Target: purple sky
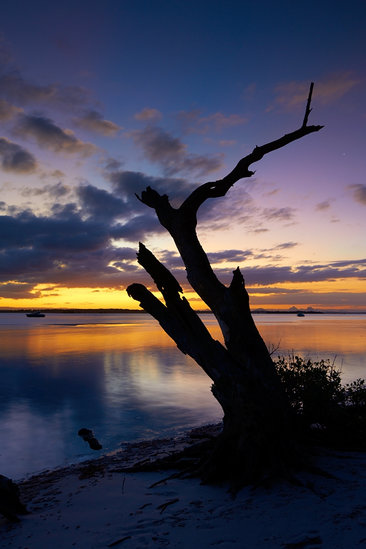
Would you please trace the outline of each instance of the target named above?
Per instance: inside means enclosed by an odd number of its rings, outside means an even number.
[[[148,281],[134,257],[139,239],[149,246],[184,283],[184,272],[170,238],[157,223],[154,212],[137,201],[134,195],[149,185],[168,194],[176,205],[199,183],[221,178],[256,145],[261,145],[301,126],[309,83],[315,81],[310,124],[324,124],[324,129],[273,153],[254,166],[255,176],[237,183],[225,198],[205,204],[200,213],[199,235],[220,278],[226,283],[237,264],[242,268],[254,307],[304,306],[366,309],[365,276],[366,193],[365,168],[366,120],[365,92],[366,10],[365,1],[215,1],[63,1],[60,5],[44,1],[2,1],[0,28],[0,307],[36,306],[136,307],[123,290],[131,282]]]

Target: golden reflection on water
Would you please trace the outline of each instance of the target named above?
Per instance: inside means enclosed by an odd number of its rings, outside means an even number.
[[[333,355],[353,353],[366,353],[366,318],[350,317],[332,317],[329,315],[323,316],[307,316],[303,318],[294,318],[288,322],[261,322],[260,318],[257,324],[262,336],[268,345],[280,346],[281,350],[300,351],[308,350],[314,352],[328,352]]]
[[[366,315],[341,315],[337,316],[331,315],[308,315],[302,318],[292,315],[265,315],[259,314],[253,316],[259,331],[267,345],[271,347],[278,347],[283,351],[294,351],[329,352],[333,355],[349,353],[366,353]],[[213,336],[217,339],[221,338],[219,328],[210,320],[209,329]]]
[[[175,343],[166,335],[158,323],[145,317],[139,322],[132,318],[130,322],[110,323],[62,324],[33,326],[29,328],[1,330],[2,355],[14,356],[14,354],[24,353],[31,357],[54,356],[59,354],[93,352],[130,352],[141,350],[175,347]],[[254,315],[254,319],[263,338],[269,347],[279,347],[282,352],[287,351],[302,352],[306,351],[317,352],[329,352],[332,356],[351,353],[366,354],[366,315],[308,315],[301,319],[293,315]],[[215,338],[221,340],[221,334],[214,318],[210,315],[202,315],[203,320]]]
[[[22,349],[31,358],[70,353],[99,352],[117,351],[121,352],[126,351],[130,352],[142,348],[166,347],[175,345],[159,326],[146,326],[142,324],[124,325],[93,324],[89,325],[69,326],[39,326],[28,329],[7,330],[6,334],[2,333],[2,354],[13,356]]]

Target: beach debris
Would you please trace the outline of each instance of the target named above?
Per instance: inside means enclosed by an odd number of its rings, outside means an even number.
[[[310,549],[317,545],[322,545],[322,538],[314,532],[315,533],[310,533],[306,535],[299,536],[291,542],[285,543],[282,547],[285,549]]]
[[[160,510],[160,514],[170,505],[177,503],[179,500],[179,498],[175,498],[173,499],[168,501],[164,503],[157,506],[157,510],[158,508]]]
[[[80,468],[79,479],[84,479],[91,478],[99,476],[104,476],[104,473],[105,469],[104,464],[99,462],[99,459],[98,462],[94,463],[92,462],[88,462],[86,466],[83,466]]]
[[[113,547],[129,539],[131,539],[131,537],[132,536],[128,535],[113,542],[109,544],[108,543],[108,547]]]
[[[89,445],[92,450],[98,450],[102,449],[102,445],[99,442],[95,437],[93,431],[87,428],[82,428],[78,431],[78,435],[85,441],[88,442]]]
[[[19,497],[20,493],[17,484],[7,477],[0,474],[0,513],[6,518],[14,522],[19,522],[18,514],[27,514],[28,512],[24,504],[22,504]]]

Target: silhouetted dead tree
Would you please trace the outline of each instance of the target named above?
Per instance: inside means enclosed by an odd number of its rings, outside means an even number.
[[[220,326],[224,340],[224,345],[212,338],[205,326],[183,295],[182,289],[176,279],[141,242],[139,247],[138,262],[150,275],[164,298],[165,304],[156,298],[143,284],[131,284],[127,290],[129,295],[140,303],[141,307],[156,319],[182,352],[192,357],[213,381],[212,392],[222,407],[224,413],[222,434],[202,468],[204,481],[214,481],[225,477],[238,484],[250,482],[272,472],[278,474],[285,470],[292,459],[292,429],[289,407],[269,353],[255,325],[250,312],[249,298],[242,275],[238,267],[234,272],[230,285],[226,286],[218,280],[198,239],[196,231],[198,209],[207,199],[223,197],[238,180],[252,176],[254,172],[249,170],[250,165],[260,160],[263,156],[307,135],[320,130],[322,126],[307,126],[313,83],[309,92],[303,124],[300,128],[276,140],[255,148],[249,155],[241,159],[233,170],[223,179],[201,185],[192,192],[179,208],[173,208],[167,195],[161,195],[148,186],[138,199],[155,210],[161,225],[165,227],[172,237],[184,262],[189,283],[214,314]]]

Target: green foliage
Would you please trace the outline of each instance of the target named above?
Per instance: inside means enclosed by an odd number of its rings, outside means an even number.
[[[358,379],[349,384],[343,386],[341,382],[341,371],[329,360],[314,361],[297,356],[291,356],[287,358],[279,357],[274,362],[293,410],[298,427],[312,436],[318,438],[318,442],[324,442],[344,446],[366,448],[366,384],[364,379]]]

